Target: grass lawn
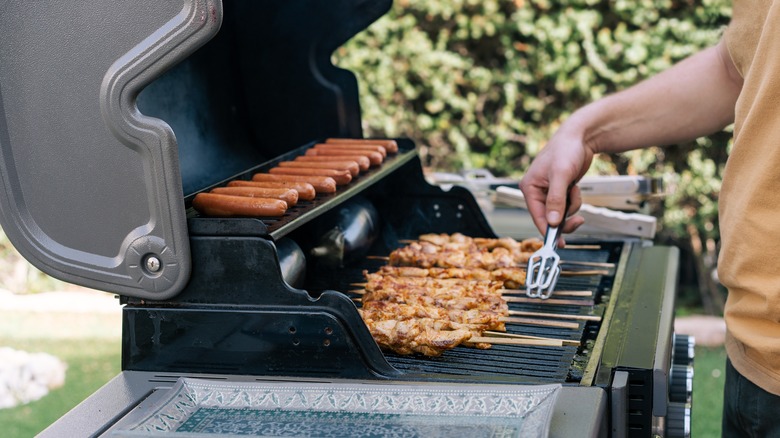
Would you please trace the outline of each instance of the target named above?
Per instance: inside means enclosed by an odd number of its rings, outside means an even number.
[[[725,379],[725,367],[726,353],[723,347],[714,348],[696,347],[694,363],[694,379],[692,409],[692,437],[721,437],[721,423],[723,400],[723,390]]]
[[[44,352],[55,356],[68,364],[64,386],[52,391],[40,400],[18,407],[0,410],[0,435],[5,438],[31,438],[47,427],[119,373],[120,369],[120,343],[118,339],[19,339],[0,337],[0,345],[30,352]]]

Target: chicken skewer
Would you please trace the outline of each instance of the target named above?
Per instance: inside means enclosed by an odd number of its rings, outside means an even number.
[[[376,273],[362,272],[368,281],[364,283],[352,283],[353,286],[363,287],[369,292],[386,284],[400,286],[444,288],[452,286],[483,286],[488,287],[500,294],[524,294],[524,291],[506,287],[507,283],[514,284],[514,279],[522,276],[526,271],[517,269],[506,269],[494,271],[453,269],[442,269],[432,268],[428,270],[413,268],[399,268],[385,267]],[[424,274],[434,270],[452,274],[463,274],[476,271],[477,275],[467,278],[448,278],[443,276],[433,277],[429,276],[399,275],[393,275],[393,273],[400,273],[400,270],[410,270],[420,271]],[[592,291],[584,290],[582,291],[558,291],[560,296],[592,296]],[[460,277],[469,277],[467,274]],[[360,291],[353,291],[357,293],[363,293]]]
[[[364,272],[366,279],[365,290],[355,291],[363,296],[354,300],[363,304],[360,313],[372,335],[381,348],[401,354],[415,353],[436,356],[459,345],[489,349],[492,342],[516,345],[571,345],[577,341],[550,338],[534,339],[518,335],[496,338],[496,334],[506,333],[506,324],[536,325],[566,328],[578,328],[585,322],[550,319],[550,314],[509,316],[508,302],[522,299],[503,295],[524,285],[526,271],[520,267],[541,243],[537,238],[519,242],[510,238],[494,239],[472,238],[457,233],[452,235],[422,235],[419,240],[392,252],[388,258],[389,265],[381,267],[377,273]],[[593,301],[553,299],[549,304],[566,304],[585,305]],[[592,296],[592,291],[567,291],[572,296]]]
[[[523,270],[518,266],[525,266],[533,253],[527,252],[513,252],[501,247],[490,250],[473,247],[469,248],[462,248],[447,246],[440,247],[426,242],[414,242],[408,245],[393,251],[386,257],[368,256],[369,259],[387,260],[389,265],[393,267],[442,268],[479,269],[491,271],[506,269]],[[609,271],[602,270],[584,271],[571,270],[564,271],[564,275],[608,275]],[[597,266],[612,268],[611,263]]]
[[[475,250],[482,251],[486,250],[491,252],[500,248],[500,252],[508,251],[521,259],[528,257],[522,253],[532,253],[542,247],[543,242],[537,238],[532,238],[519,241],[509,237],[495,238],[474,238],[463,235],[459,233],[449,234],[424,234],[419,236],[419,240],[402,240],[401,242],[407,244],[415,244],[424,246],[428,244],[437,246],[451,250],[456,249],[467,252],[471,252]],[[610,268],[614,268],[615,264],[609,263],[578,261],[562,261],[563,264],[567,264],[573,266],[580,266]]]

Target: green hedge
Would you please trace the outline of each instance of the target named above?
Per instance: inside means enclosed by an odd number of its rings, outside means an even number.
[[[390,12],[333,54],[335,63],[356,73],[359,77],[365,136],[409,136],[417,142],[424,164],[436,170],[448,171],[486,167],[498,175],[520,176],[563,120],[580,106],[646,78],[718,40],[731,15],[729,0],[617,0],[613,1],[491,0],[397,0]],[[713,266],[718,237],[716,200],[730,135],[723,133],[687,145],[600,157],[591,172],[602,174],[640,174],[664,177],[669,192],[663,212],[661,239],[670,239],[693,253],[700,282],[706,282],[707,272]]]

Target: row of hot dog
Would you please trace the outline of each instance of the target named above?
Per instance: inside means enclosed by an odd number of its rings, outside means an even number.
[[[300,201],[311,201],[320,193],[335,193],[338,187],[348,184],[362,172],[381,165],[388,154],[398,153],[398,145],[394,140],[374,139],[346,139],[330,138],[324,143],[317,144],[293,160],[280,162],[266,173],[255,174],[251,181],[234,180],[223,187],[214,188],[210,192],[197,194],[191,204],[201,215],[217,217],[276,217],[284,215],[288,208],[294,206]]]

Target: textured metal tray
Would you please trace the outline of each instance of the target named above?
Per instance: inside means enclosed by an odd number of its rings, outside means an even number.
[[[515,386],[481,385],[439,386],[379,385],[344,383],[327,384],[271,382],[242,383],[182,378],[169,391],[135,410],[109,431],[109,436],[166,436],[201,437],[205,436],[314,437],[506,437],[547,436],[554,406],[561,385]]]

